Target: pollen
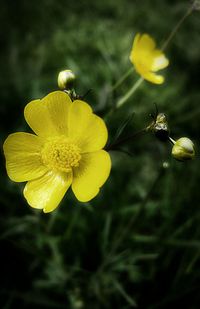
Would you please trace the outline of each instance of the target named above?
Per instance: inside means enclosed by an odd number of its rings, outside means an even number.
[[[79,163],[81,159],[80,149],[73,141],[68,138],[64,136],[58,136],[60,137],[56,137],[48,139],[44,145],[44,146],[41,152],[41,158],[44,165],[51,169],[64,172],[69,172],[74,167],[80,166],[79,165]]]

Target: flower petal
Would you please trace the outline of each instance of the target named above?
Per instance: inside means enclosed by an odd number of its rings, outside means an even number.
[[[137,64],[138,58],[140,56],[138,48],[138,46],[141,35],[139,32],[135,37],[133,43],[129,59],[131,59],[129,60],[133,63],[134,67],[136,62]]]
[[[138,40],[137,48],[141,51],[143,50],[148,51],[146,50],[151,51],[155,48],[156,45],[155,42],[153,38],[147,34],[143,34],[139,37],[141,38]]]
[[[8,175],[13,181],[20,182],[31,180],[39,177],[45,174],[48,169],[42,164],[41,159],[40,153],[43,142],[40,138],[35,135],[27,133],[19,132],[18,133],[10,134],[5,141],[3,146],[6,159],[6,167]]]
[[[57,173],[53,171],[49,171],[44,175],[36,180],[30,181],[27,183],[24,189],[24,195],[29,205],[34,208],[41,209],[46,213],[52,211],[58,206],[72,182],[72,173]]]
[[[164,81],[165,80],[163,76],[162,75],[158,75],[152,72],[147,72],[149,73],[145,73],[143,76],[144,79],[151,82],[155,84],[162,84]]]
[[[141,34],[139,33],[137,33],[134,39],[133,43],[132,50],[136,49],[138,46],[139,40],[140,42]]]
[[[74,172],[73,176],[72,189],[77,199],[82,202],[86,202],[92,199],[98,194],[100,187],[104,184],[108,177],[110,173],[111,166],[111,162],[109,154],[105,150],[101,150],[96,152],[85,154],[83,156],[79,166],[73,170]]]
[[[151,69],[151,71],[156,72],[159,70],[163,69],[169,65],[169,61],[165,56],[163,52],[159,50],[155,50],[153,54],[153,59]]]
[[[70,138],[74,139],[80,148],[81,149],[81,153],[97,151],[103,148],[107,141],[108,135],[106,126],[103,120],[99,117],[92,113],[92,109],[88,104],[84,102],[76,99],[70,107],[69,112],[69,134]]]
[[[137,34],[134,40],[132,50],[130,56],[130,60],[133,64],[137,72],[143,77],[147,72],[151,70],[152,65],[154,58],[153,59],[155,45],[155,41],[148,35],[146,34],[142,34],[144,35]]]
[[[36,100],[32,101],[26,105],[24,112],[25,118],[27,122],[33,131],[38,135],[44,137],[48,137],[54,135],[59,135],[61,134],[66,135],[68,131],[68,113],[69,107],[72,103],[70,97],[64,92],[60,91],[56,91],[49,94],[41,100]]]
[[[160,84],[164,82],[164,78],[163,76],[154,74],[154,71],[155,72],[168,66],[169,62],[162,51],[158,49],[154,49],[156,45],[154,40],[147,34],[142,34],[144,35],[137,34],[134,40],[133,45],[130,56],[130,60],[133,64],[135,68],[136,71],[145,79],[151,82],[156,84]]]

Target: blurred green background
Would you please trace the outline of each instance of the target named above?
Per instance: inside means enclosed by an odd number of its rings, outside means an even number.
[[[59,208],[55,212],[47,214],[31,209],[26,203],[22,195],[23,185],[14,183],[8,179],[5,169],[3,153],[1,148],[0,199],[1,210],[0,223],[0,309],[19,308],[53,308],[82,309],[121,308],[162,309],[171,307],[193,309],[200,308],[200,193],[199,189],[200,177],[199,147],[200,105],[199,71],[200,65],[200,11],[195,11],[184,23],[166,50],[171,65],[165,70],[166,82],[160,86],[144,82],[127,104],[106,119],[111,142],[117,130],[130,114],[134,114],[125,131],[124,136],[142,128],[150,122],[149,114],[155,110],[153,103],[157,103],[159,111],[167,113],[173,139],[188,135],[195,143],[197,154],[195,161],[184,163],[177,162],[170,157],[171,146],[160,142],[151,134],[135,140],[125,148],[133,155],[112,151],[112,173],[97,198],[86,204],[77,202],[71,192],[67,193]],[[131,66],[129,55],[134,35],[138,32],[151,34],[160,46],[189,7],[190,1],[88,0],[76,1],[60,0],[10,1],[1,1],[0,20],[1,55],[0,60],[1,71],[0,78],[0,133],[1,145],[10,132],[29,130],[23,118],[23,109],[28,102],[57,89],[57,73],[64,69],[72,69],[77,75],[76,91],[81,95],[93,88],[85,99],[99,115],[103,116],[130,88],[139,77],[134,72],[115,92],[111,91],[112,86]],[[163,162],[168,162],[168,168],[163,168]]]

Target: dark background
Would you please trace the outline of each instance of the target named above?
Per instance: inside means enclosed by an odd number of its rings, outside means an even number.
[[[133,155],[112,152],[112,173],[100,193],[91,203],[83,204],[76,201],[71,192],[67,193],[59,208],[55,212],[47,214],[31,209],[22,196],[23,184],[12,183],[7,176],[1,146],[0,203],[1,208],[0,225],[0,308],[65,308],[69,309],[134,308],[162,309],[171,307],[193,309],[200,308],[200,194],[199,187],[200,179],[199,144],[200,110],[199,70],[200,66],[200,11],[195,11],[185,21],[165,51],[171,65],[164,71],[166,82],[159,86],[144,82],[131,99],[120,109],[106,119],[111,141],[117,130],[130,114],[135,113],[125,131],[125,135],[135,132],[149,123],[149,114],[155,110],[153,102],[157,103],[159,110],[167,114],[173,139],[188,135],[195,143],[197,156],[193,162],[180,163],[171,158],[171,145],[159,142],[152,134],[139,138],[125,148]],[[0,32],[1,44],[0,67],[0,135],[1,145],[10,132],[29,130],[23,118],[23,110],[26,104],[33,99],[39,98],[56,89],[58,72],[64,69],[72,69],[77,75],[76,91],[81,94],[92,88],[86,99],[96,112],[103,116],[130,88],[139,77],[135,72],[115,91],[111,92],[111,87],[131,66],[129,55],[134,35],[138,32],[151,34],[160,47],[189,6],[190,1],[88,0],[83,1],[51,0],[30,1],[20,0],[1,1],[0,17],[1,23]],[[163,167],[164,161],[169,167]]]

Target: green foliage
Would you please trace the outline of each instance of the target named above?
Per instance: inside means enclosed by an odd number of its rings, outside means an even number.
[[[167,114],[172,137],[188,136],[196,143],[197,160],[182,164],[170,158],[170,145],[159,142],[150,134],[135,140],[124,149],[132,155],[113,151],[111,176],[96,199],[87,204],[78,203],[69,192],[56,211],[46,215],[28,207],[22,195],[23,185],[11,183],[6,174],[3,155],[1,153],[0,198],[1,209],[0,226],[1,285],[0,299],[1,309],[24,308],[67,308],[71,309],[134,308],[162,309],[171,307],[195,309],[200,307],[199,287],[200,283],[200,217],[199,202],[200,164],[198,155],[200,112],[199,71],[200,59],[199,12],[194,12],[184,23],[166,50],[171,65],[165,70],[166,82],[160,86],[144,82],[131,99],[120,109],[106,118],[111,142],[125,128],[123,135],[131,134],[149,124],[149,113],[154,111],[153,102],[157,103],[159,111]],[[2,143],[10,132],[28,130],[23,119],[23,109],[26,103],[57,89],[57,73],[64,69],[72,69],[77,75],[77,93],[83,94],[92,88],[86,99],[100,115],[105,115],[130,88],[138,77],[135,72],[119,87],[113,93],[110,89],[131,66],[128,58],[135,32],[148,32],[161,44],[188,8],[188,1],[141,1],[121,0],[83,1],[49,0],[31,1],[19,0],[2,2],[1,10],[3,50],[1,56],[1,74],[0,78],[1,96],[1,124],[0,137]],[[165,168],[164,162],[168,162],[169,166]]]

